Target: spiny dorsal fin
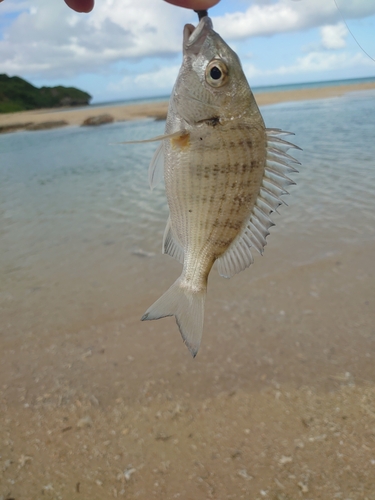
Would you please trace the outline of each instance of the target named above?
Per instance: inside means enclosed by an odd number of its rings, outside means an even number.
[[[217,259],[218,272],[222,276],[228,278],[250,266],[253,262],[253,257],[250,248],[254,246],[261,255],[266,244],[266,238],[269,234],[268,229],[275,224],[268,216],[284,202],[279,197],[288,192],[284,188],[295,183],[284,174],[298,171],[291,165],[299,162],[285,152],[290,148],[299,149],[301,148],[279,137],[291,134],[278,129],[266,129],[267,139],[267,156],[264,177],[258,198],[250,216],[242,231],[224,254]]]

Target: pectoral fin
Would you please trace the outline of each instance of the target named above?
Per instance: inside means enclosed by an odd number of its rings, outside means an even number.
[[[154,137],[154,138],[140,140],[126,141],[118,143],[119,144],[137,144],[153,142],[162,141],[168,139],[173,139],[177,140],[180,138],[185,138],[189,133],[183,130],[182,131],[178,131],[170,134],[166,134]]]
[[[148,176],[149,184],[152,191],[156,185],[160,182],[163,177],[164,160],[163,147],[163,141],[158,147],[154,154],[149,166]]]

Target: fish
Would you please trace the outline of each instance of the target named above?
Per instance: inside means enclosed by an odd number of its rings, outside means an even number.
[[[286,152],[291,148],[301,149],[285,140],[285,136],[295,135],[280,129],[266,127],[237,55],[213,29],[212,20],[204,15],[196,27],[190,24],[185,25],[183,33],[183,61],[170,98],[164,135],[145,141],[161,141],[149,167],[149,180],[152,189],[164,173],[165,190],[169,207],[169,216],[163,239],[162,251],[184,264],[181,275],[164,294],[149,307],[141,319],[152,320],[174,316],[183,340],[193,357],[198,353],[202,337],[208,276],[215,262],[220,276],[229,278],[253,264],[252,247],[262,255],[270,227],[274,225],[269,216],[283,203],[280,197],[287,194],[286,187],[296,183],[287,175],[297,172],[296,165],[301,163]]]

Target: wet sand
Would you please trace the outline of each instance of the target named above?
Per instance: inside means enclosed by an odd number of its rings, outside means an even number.
[[[18,290],[12,279],[13,269],[6,269],[0,315],[0,499],[76,499],[98,500],[103,498],[204,500],[209,499],[289,500],[300,499],[375,500],[375,317],[374,242],[345,245],[340,251],[311,262],[280,269],[271,266],[279,252],[276,234],[263,259],[256,259],[253,268],[225,281],[214,271],[210,277],[203,342],[197,358],[193,360],[181,340],[173,318],[141,323],[140,316],[177,276],[181,266],[166,255],[130,256],[115,260],[116,274],[128,277],[115,287],[109,279],[111,259],[103,259],[104,249],[97,248],[97,262],[102,268],[99,283],[89,289],[82,269],[68,277],[65,266],[53,270],[53,282],[43,286],[43,274],[33,277],[27,290]],[[77,294],[85,293],[85,307],[77,306]],[[119,253],[115,245],[103,247],[115,255]]]
[[[103,114],[108,114],[112,116],[115,121],[122,121],[146,118],[164,119],[166,117],[168,102],[158,102],[156,103],[141,103],[141,104],[106,106],[93,108],[67,109],[55,110],[57,109],[35,110],[31,111],[6,114],[0,114],[0,127],[16,125],[20,125],[20,128],[24,128],[29,124],[39,124],[45,122],[55,122],[64,121],[69,125],[81,125],[85,119]],[[260,106],[284,102],[330,98],[335,97],[339,97],[349,92],[356,92],[375,89],[375,82],[369,82],[358,84],[348,84],[335,86],[310,89],[302,89],[261,93],[256,93],[256,100]]]
[[[228,281],[213,275],[210,284],[202,347],[196,359],[192,360],[180,338],[173,319],[141,323],[139,317],[166,284],[154,285],[142,297],[129,293],[121,297],[124,307],[91,320],[73,322],[63,328],[46,327],[17,329],[18,318],[2,310],[0,413],[1,495],[5,498],[79,498],[238,499],[375,499],[375,389],[374,380],[375,330],[373,243],[361,247],[351,246],[336,255],[308,264],[249,280],[249,271]],[[153,256],[144,263],[145,274],[151,269]],[[169,282],[176,273],[178,263],[164,280]],[[41,303],[34,313],[43,314]]]

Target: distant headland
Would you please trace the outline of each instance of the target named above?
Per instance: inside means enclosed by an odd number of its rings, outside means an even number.
[[[0,113],[7,113],[37,109],[81,106],[88,105],[91,99],[91,95],[83,91],[73,87],[66,87],[62,86],[37,88],[25,80],[17,76],[10,77],[5,74],[0,74]]]

